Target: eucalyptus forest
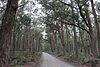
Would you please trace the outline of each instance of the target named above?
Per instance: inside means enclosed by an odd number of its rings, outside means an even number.
[[[100,67],[100,0],[0,0],[0,67]]]

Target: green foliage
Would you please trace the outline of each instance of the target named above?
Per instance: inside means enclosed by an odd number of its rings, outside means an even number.
[[[47,43],[49,42],[45,42],[43,46],[43,50],[47,52],[51,52],[50,46],[51,45]]]
[[[88,60],[90,56],[90,55],[83,52],[80,52],[79,55],[79,59],[83,61],[84,60]]]
[[[11,61],[11,65],[15,65],[13,66],[18,65],[22,65],[28,62],[36,62],[40,55],[40,53],[36,52],[37,53],[33,53],[26,51],[15,51],[15,53],[12,63]]]
[[[96,9],[99,14],[100,12],[100,2],[96,2]]]

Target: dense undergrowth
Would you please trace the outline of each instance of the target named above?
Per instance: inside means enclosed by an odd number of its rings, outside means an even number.
[[[21,51],[15,51],[15,53],[12,59],[11,60],[11,67],[18,67],[22,66],[26,63],[30,62],[34,62],[35,65],[38,61],[41,55],[41,52],[35,52]]]

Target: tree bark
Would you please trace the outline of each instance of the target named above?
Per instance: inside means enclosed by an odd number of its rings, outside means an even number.
[[[15,17],[17,9],[18,4],[18,0],[8,0],[8,1],[5,13],[2,20],[2,23],[0,31],[0,67],[9,67],[10,65],[9,66],[9,62],[10,54],[9,56],[10,51],[8,50],[10,50],[11,42],[12,35],[12,31],[14,24]]]
[[[100,55],[100,30],[99,23],[97,21],[97,17],[96,12],[94,8],[94,5],[93,0],[91,0],[91,4],[92,10],[94,16],[95,26],[96,26],[97,38],[98,45],[99,53]]]

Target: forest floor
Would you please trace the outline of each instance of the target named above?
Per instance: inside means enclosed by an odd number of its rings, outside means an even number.
[[[14,56],[14,58],[12,62],[10,64],[11,67],[36,67],[36,65],[40,62],[38,62],[41,56],[41,52],[30,53],[26,51],[17,51]]]
[[[91,65],[90,63],[83,64],[84,62],[77,60],[72,60],[68,61],[64,60],[65,62],[75,65],[79,67],[94,67],[92,66]],[[100,67],[100,63],[98,65],[97,63],[95,67]]]
[[[23,65],[19,66],[15,66],[18,67],[92,67],[88,64],[83,65],[81,61],[76,60],[70,61],[72,60],[68,61],[69,60],[65,61],[67,60],[60,58],[62,57],[56,57],[47,53],[43,52],[40,58],[37,63],[33,62],[28,62]],[[100,65],[95,66],[98,67],[100,67]]]
[[[78,67],[100,67],[100,61],[97,65],[96,63],[96,66],[91,66],[91,64],[89,63],[84,63],[84,62],[77,59],[78,60],[74,59],[69,59],[71,60],[65,59],[65,58],[60,56],[56,56],[57,58],[67,63],[69,63]]]
[[[25,63],[24,65],[18,65],[12,67],[36,67],[36,63],[32,62],[27,62],[29,63]]]
[[[21,67],[36,67],[36,63],[32,62],[29,62],[25,64]]]

